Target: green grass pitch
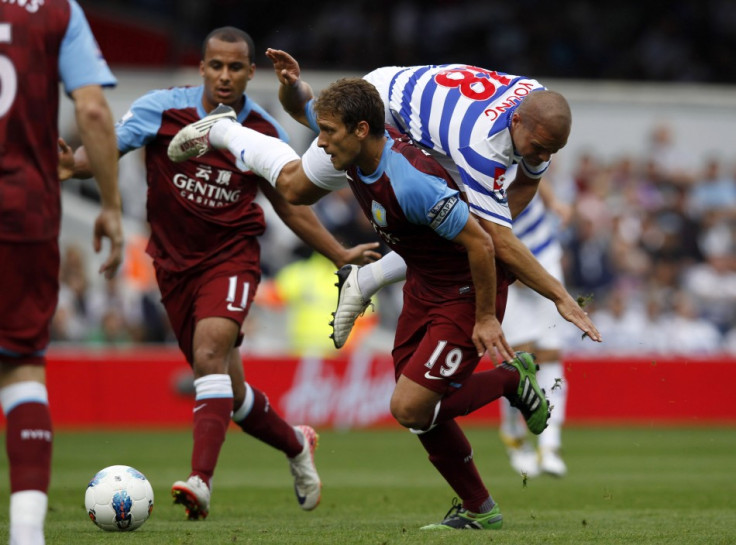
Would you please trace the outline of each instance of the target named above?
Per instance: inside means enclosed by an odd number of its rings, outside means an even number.
[[[211,512],[207,521],[191,522],[184,519],[183,507],[171,504],[170,483],[189,474],[190,431],[144,431],[57,432],[46,531],[47,545],[126,544],[247,544],[388,545],[478,543],[526,545],[581,544],[631,545],[654,544],[736,544],[736,428],[723,427],[685,428],[569,428],[564,430],[565,456],[570,471],[566,478],[540,477],[526,481],[511,471],[494,428],[471,428],[467,430],[481,474],[504,515],[504,529],[495,532],[463,531],[432,533],[418,531],[419,526],[442,519],[454,495],[427,460],[417,438],[399,429],[340,432],[322,431],[316,458],[323,482],[322,504],[313,512],[302,512],[296,504],[287,463],[283,455],[233,429],[228,435],[215,476]],[[155,490],[155,506],[151,518],[136,532],[119,534],[100,531],[89,521],[82,502],[86,485],[96,471],[111,464],[130,464],[145,473]],[[0,543],[8,542],[8,503],[7,458],[0,457]]]

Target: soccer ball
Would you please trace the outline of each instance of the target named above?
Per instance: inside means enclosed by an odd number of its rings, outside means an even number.
[[[154,494],[150,483],[142,473],[131,467],[123,465],[115,465],[100,470],[88,484],[85,495],[85,506],[90,518],[97,526],[106,531],[131,531],[140,527],[149,517],[153,508],[154,500]]]

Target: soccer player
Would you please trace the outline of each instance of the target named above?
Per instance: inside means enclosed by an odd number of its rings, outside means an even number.
[[[536,292],[517,282],[509,286],[506,312],[503,327],[507,340],[515,350],[534,352],[539,369],[537,379],[553,407],[547,428],[537,437],[537,449],[533,446],[527,436],[527,429],[521,414],[504,400],[500,401],[501,424],[500,435],[506,447],[512,468],[519,473],[531,478],[543,473],[559,477],[566,475],[567,467],[561,455],[562,435],[561,430],[564,423],[568,388],[561,359],[564,328],[571,327],[555,310],[554,305]],[[562,263],[562,247],[557,238],[557,222],[551,215],[558,214],[560,223],[567,221],[572,213],[571,208],[557,199],[548,179],[542,179],[537,194],[523,211],[513,219],[513,231],[530,250],[543,267],[559,281],[563,282]]]
[[[10,480],[10,543],[14,545],[38,545],[44,543],[44,523],[47,510],[53,436],[45,377],[45,352],[49,342],[50,324],[58,299],[59,252],[58,241],[61,212],[57,158],[59,81],[74,102],[75,116],[82,141],[88,146],[90,163],[101,193],[101,210],[94,224],[94,248],[100,252],[103,237],[110,239],[109,253],[99,270],[108,277],[115,275],[122,258],[121,200],[118,189],[113,119],[102,89],[117,83],[102,57],[83,12],[75,0],[47,0],[43,2],[0,2],[0,283],[0,404],[7,420],[6,441]]]
[[[220,152],[177,166],[166,155],[170,139],[185,125],[208,115],[207,122],[227,118],[263,134],[284,138],[284,131],[267,112],[245,94],[247,83],[254,76],[253,41],[247,33],[234,27],[215,28],[204,40],[200,68],[202,85],[152,91],[136,100],[116,126],[118,154],[145,146],[148,190],[147,208],[151,234],[147,250],[152,257],[163,302],[182,351],[194,372],[195,397],[191,472],[186,480],[175,482],[171,490],[176,502],[183,504],[189,519],[206,518],[210,509],[211,481],[231,416],[244,431],[286,454],[294,477],[296,497],[302,509],[311,510],[319,504],[321,484],[313,459],[317,436],[311,426],[289,426],[269,404],[266,394],[245,381],[238,347],[242,340],[241,326],[251,306],[261,275],[258,237],[265,229],[263,209],[254,201],[260,188],[284,222],[303,240],[338,265],[379,257],[373,250],[376,242],[345,249],[326,231],[309,207],[289,205],[270,184],[252,172],[242,172],[234,167],[231,155]],[[85,148],[75,151],[66,175],[87,176]]]
[[[393,350],[396,384],[390,403],[391,414],[402,425],[415,431],[434,466],[462,499],[441,522],[422,527],[426,529],[498,529],[504,523],[500,509],[487,490],[474,464],[472,449],[454,417],[467,414],[503,396],[522,411],[533,434],[542,432],[549,416],[549,404],[536,382],[536,365],[529,353],[512,354],[500,328],[509,280],[504,267],[494,265],[493,244],[489,235],[481,228],[449,174],[436,161],[392,128],[385,130],[383,101],[374,86],[361,78],[341,79],[324,90],[314,105],[315,123],[319,130],[317,145],[328,154],[335,169],[346,170],[348,183],[367,218],[386,244],[403,257],[407,265],[403,310],[399,318]],[[200,123],[183,130],[171,144],[169,154],[176,160],[186,160],[190,143],[205,141],[215,148],[226,148],[230,139],[250,138],[244,149],[258,148],[258,155],[292,155],[292,161],[300,162],[293,151],[271,138],[241,129],[232,122],[219,121],[208,129]],[[260,160],[249,150],[240,157],[243,167],[270,174],[273,157]],[[489,371],[474,373],[481,356],[487,351],[496,359],[495,350],[507,362]]]

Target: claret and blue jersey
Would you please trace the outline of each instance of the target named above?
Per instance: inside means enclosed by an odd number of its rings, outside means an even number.
[[[265,229],[264,213],[256,199],[261,178],[249,171],[243,172],[235,166],[235,158],[225,150],[215,150],[191,161],[175,163],[168,158],[168,144],[181,128],[206,116],[202,103],[203,85],[150,91],[135,101],[116,126],[118,149],[122,153],[144,146],[148,187],[147,204],[152,232],[148,248],[157,265],[169,271],[178,272],[215,262],[221,262],[240,251],[240,241],[261,235]],[[236,119],[242,125],[267,135],[287,140],[285,131],[266,110],[244,94],[244,104]]]
[[[388,133],[379,165],[375,172],[365,175],[355,165],[347,170],[348,182],[362,209],[386,244],[403,257],[407,264],[407,289],[418,290],[442,298],[456,298],[463,288],[472,285],[469,268],[458,264],[467,263],[465,248],[451,241],[461,232],[469,218],[469,209],[450,176],[437,162],[420,149],[400,138],[397,132]]]
[[[117,82],[104,60],[80,6],[73,0],[49,0],[45,2],[0,2],[0,87],[0,177],[2,184],[0,191],[0,240],[22,242],[52,240],[58,237],[61,213],[57,164],[59,81],[67,94],[87,85],[114,86]]]
[[[398,207],[395,211],[404,217],[406,222],[416,225],[429,227],[440,236],[451,240],[460,233],[468,219],[468,210],[460,198],[458,190],[450,187],[446,178],[442,177],[439,168],[430,170],[425,166],[423,171],[411,162],[417,159],[401,154],[402,143],[396,141],[386,133],[387,138],[378,168],[373,173],[365,175],[356,167],[349,169],[348,180],[353,182],[353,190],[362,191],[354,186],[357,181],[369,186],[384,184],[390,185],[393,196],[381,198],[383,203],[372,200],[370,221],[387,243],[401,245],[400,226],[395,222],[391,222],[389,216],[391,211],[386,208],[389,200],[394,200]],[[378,195],[381,191],[370,187],[369,192]]]

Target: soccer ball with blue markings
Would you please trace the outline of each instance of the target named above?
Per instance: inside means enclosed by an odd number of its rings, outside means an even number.
[[[114,465],[100,470],[88,484],[85,495],[85,504],[89,517],[97,526],[106,531],[131,531],[140,527],[149,517],[153,508],[154,496],[151,484],[141,472],[131,467],[123,465]]]

